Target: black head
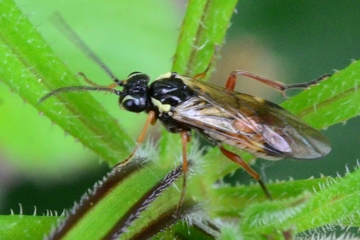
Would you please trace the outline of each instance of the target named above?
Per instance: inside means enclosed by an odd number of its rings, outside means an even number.
[[[149,106],[148,87],[149,77],[145,74],[138,72],[134,72],[129,75],[127,79],[122,81],[120,85],[124,88],[120,95],[119,102],[124,108],[129,111],[138,113],[144,111]]]
[[[39,100],[39,104],[40,103],[52,96],[59,94],[63,92],[76,91],[102,91],[111,92],[119,96],[119,102],[125,109],[129,111],[138,113],[146,110],[149,105],[148,88],[149,77],[142,73],[138,72],[134,72],[129,75],[127,79],[123,80],[119,80],[113,76],[115,83],[108,86],[100,86],[94,83],[92,84],[95,86],[72,86],[59,88],[54,90],[47,94]],[[117,90],[114,88],[117,86],[123,87],[123,91]],[[90,81],[82,74],[86,81]]]

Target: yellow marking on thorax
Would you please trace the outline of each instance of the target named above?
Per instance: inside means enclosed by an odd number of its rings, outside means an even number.
[[[154,98],[151,98],[151,102],[157,107],[160,113],[165,112],[169,112],[171,108],[171,105],[169,104],[163,104],[158,100]]]
[[[162,74],[157,78],[156,77],[155,81],[158,80],[165,79],[166,78],[170,78],[171,76],[171,72],[166,72],[168,73]]]

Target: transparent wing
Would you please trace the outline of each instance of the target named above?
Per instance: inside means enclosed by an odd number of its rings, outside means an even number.
[[[330,144],[323,134],[308,125],[286,110],[275,104],[260,98],[229,90],[218,86],[188,78],[181,78],[187,86],[191,87],[196,92],[197,96],[192,98],[175,108],[175,113],[173,119],[184,122],[196,128],[207,138],[216,143],[223,142],[253,153],[258,156],[270,159],[277,159],[289,157],[303,159],[309,159],[318,158],[326,155],[330,150]]]

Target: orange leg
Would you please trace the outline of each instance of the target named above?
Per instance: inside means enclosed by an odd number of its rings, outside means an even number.
[[[216,56],[219,51],[219,46],[215,45],[214,52],[214,54],[213,54],[211,59],[207,67],[204,72],[199,73],[192,77],[195,79],[201,79],[205,78],[208,72],[212,65],[214,65],[216,58]]]
[[[318,84],[321,81],[329,77],[331,75],[324,75],[316,79],[309,82],[303,83],[291,84],[287,85],[283,83],[276,81],[257,75],[253,74],[249,72],[238,70],[234,70],[229,76],[227,80],[225,88],[226,88],[230,90],[234,90],[236,83],[236,77],[239,75],[245,76],[254,79],[263,83],[279,91],[285,96],[285,91],[290,89],[301,88],[307,88],[312,85]]]
[[[97,84],[88,78],[87,77],[83,72],[78,72],[77,75],[81,76],[87,83],[95,87],[104,87],[102,86]],[[112,88],[112,89],[117,87],[118,85],[119,87],[119,83],[120,81],[116,79],[115,81],[114,79],[115,83],[113,83],[107,86],[108,88]]]
[[[264,183],[262,181],[260,175],[253,170],[245,161],[243,161],[241,157],[234,153],[225,149],[225,148],[221,146],[219,147],[222,153],[228,158],[234,162],[242,166],[249,174],[252,177],[258,182],[266,195],[270,200],[272,199],[270,194]]]
[[[193,75],[193,79],[202,79],[206,77],[206,75],[212,64],[212,60],[207,67],[204,72],[199,73],[194,76]]]
[[[183,171],[183,183],[181,195],[177,208],[178,209],[180,208],[183,202],[185,196],[186,190],[186,174],[188,170],[188,166],[187,151],[187,144],[190,140],[190,137],[187,131],[181,131],[180,136],[181,134],[182,146],[182,157],[183,163],[182,167]]]
[[[142,131],[141,131],[140,135],[137,140],[136,145],[134,149],[130,155],[124,160],[121,162],[115,165],[115,167],[122,166],[126,164],[134,155],[138,148],[141,144],[144,141],[147,130],[150,125],[150,124],[154,124],[156,121],[156,115],[154,111],[149,111],[147,120],[146,121]]]

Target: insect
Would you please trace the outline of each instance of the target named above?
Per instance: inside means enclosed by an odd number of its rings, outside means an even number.
[[[190,139],[190,130],[195,130],[211,143],[219,148],[226,157],[243,167],[255,180],[259,182],[266,195],[270,198],[270,194],[258,174],[238,155],[226,149],[224,143],[244,150],[264,159],[276,160],[285,158],[308,159],[320,158],[328,154],[331,149],[328,141],[323,134],[314,129],[292,114],[278,105],[263,99],[234,91],[237,75],[244,75],[264,83],[282,92],[294,88],[305,88],[320,81],[319,79],[307,83],[288,85],[278,82],[243,71],[234,71],[229,75],[225,87],[221,87],[192,78],[186,77],[174,72],[166,73],[150,83],[150,78],[145,73],[133,72],[124,80],[119,80],[64,22],[66,32],[73,41],[109,74],[115,83],[108,87],[100,86],[93,83],[82,74],[86,81],[90,82],[94,86],[72,86],[56,89],[41,98],[40,102],[55,94],[71,91],[107,91],[119,96],[119,102],[125,110],[136,113],[145,112],[148,116],[135,148],[128,158],[124,160],[123,164],[130,160],[139,146],[144,140],[148,127],[157,120],[161,121],[167,130],[172,133],[177,133],[181,135],[184,178],[183,190],[186,184],[186,173],[188,169],[188,160],[186,154],[186,146]],[[118,85],[122,90],[115,89]]]

